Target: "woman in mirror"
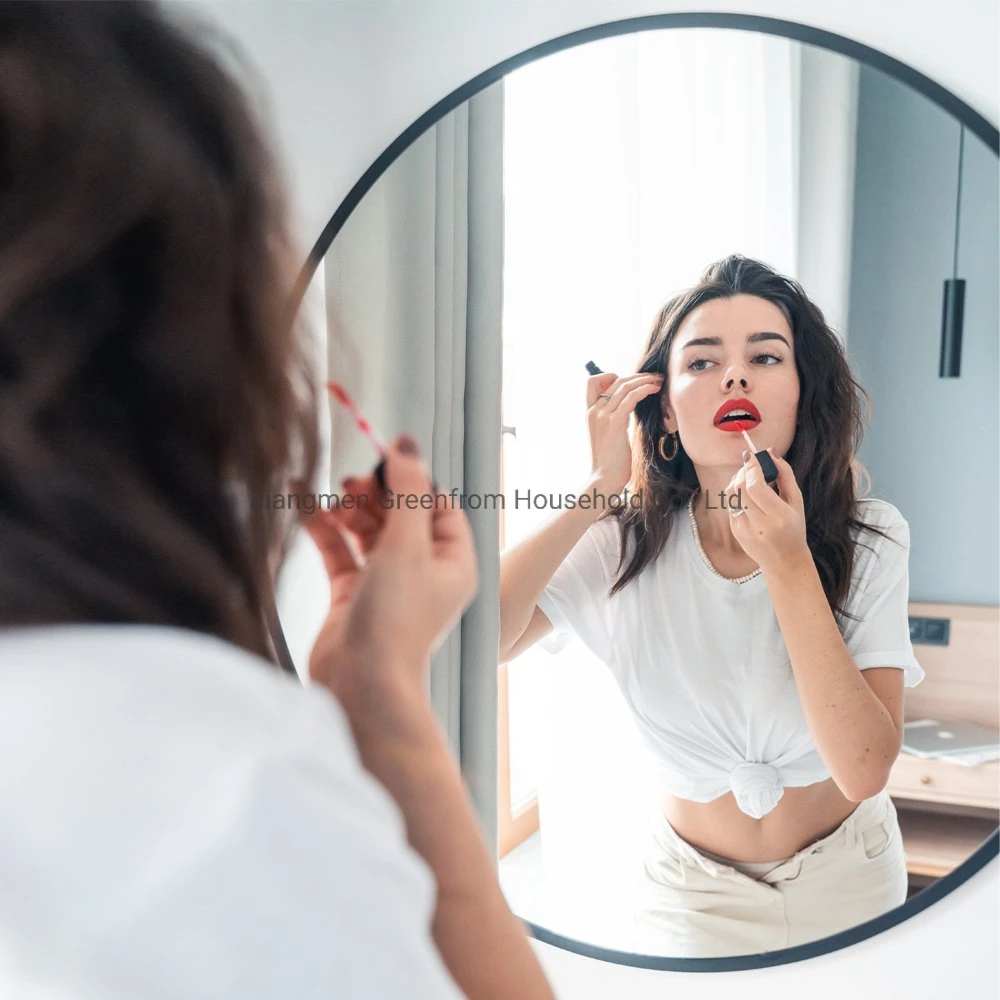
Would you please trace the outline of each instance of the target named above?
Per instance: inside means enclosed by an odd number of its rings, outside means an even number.
[[[169,18],[154,4],[0,2],[0,759],[0,996],[233,998],[237,1000],[552,997],[525,932],[504,901],[493,861],[427,693],[429,657],[476,592],[477,572],[469,525],[458,508],[392,510],[374,529],[340,523],[332,510],[308,523],[330,574],[332,603],[310,657],[308,685],[279,671],[266,629],[276,577],[297,524],[260,499],[312,478],[317,462],[317,373],[310,370],[308,332],[288,314],[295,277],[305,255],[293,242],[277,163],[252,101],[230,74],[226,42],[176,4]],[[389,448],[384,477],[396,492],[427,492],[431,483],[414,441],[403,436]]]
[[[597,374],[586,385],[593,470],[577,502],[501,557],[501,660],[511,660],[538,641],[556,651],[574,634],[612,670],[644,742],[654,757],[663,790],[640,880],[637,920],[660,952],[687,957],[727,956],[776,950],[819,939],[875,917],[905,902],[908,877],[896,812],[885,788],[902,739],[904,689],[922,678],[907,631],[909,526],[891,503],[858,497],[854,458],[861,440],[863,391],[853,378],[840,341],[799,285],[756,261],[735,255],[709,266],[696,286],[670,299],[656,316],[635,375]],[[772,457],[779,476],[771,486],[743,431]]]

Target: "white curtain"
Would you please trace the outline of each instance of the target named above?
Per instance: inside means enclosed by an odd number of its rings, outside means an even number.
[[[535,508],[527,494],[564,494],[581,488],[590,464],[584,400],[586,360],[617,373],[633,371],[654,313],[668,295],[694,282],[708,263],[735,251],[758,258],[797,278],[804,260],[818,274],[850,246],[839,204],[849,185],[838,184],[838,203],[822,213],[826,182],[812,183],[816,162],[850,130],[842,113],[834,136],[799,121],[819,99],[816,73],[803,79],[802,47],[783,39],[739,31],[684,29],[641,33],[588,44],[526,66],[507,77],[505,126],[504,423],[517,429],[504,445],[508,546],[532,530],[552,512]],[[537,788],[550,923],[559,933],[593,933],[600,917],[608,924],[601,944],[612,944],[642,838],[650,770],[609,672],[576,641],[555,657],[534,649],[511,664],[512,795],[521,799]],[[837,232],[837,246],[824,242],[831,234],[803,228],[804,219],[830,221]],[[840,155],[827,172],[844,171],[849,158]],[[803,189],[799,177],[807,167],[811,183]],[[532,719],[543,719],[541,732],[530,730]],[[521,748],[535,746],[534,761]]]
[[[364,197],[334,241],[323,264],[329,332],[329,375],[342,381],[376,429],[387,439],[405,431],[415,435],[438,483],[476,497],[499,493],[501,340],[500,321],[503,244],[502,161],[503,135],[503,87],[498,83],[449,114],[404,151]],[[488,839],[496,840],[497,786],[496,719],[497,715],[498,575],[499,514],[494,508],[466,508],[475,538],[480,571],[480,592],[460,624],[433,659],[430,696],[462,771]],[[343,409],[331,402],[330,490],[338,493],[343,475],[366,473],[378,462],[373,448]]]
[[[827,321],[847,344],[858,115],[859,64],[854,60],[811,46],[801,46],[799,85],[799,189],[797,278],[823,311]]]
[[[304,680],[307,676],[309,656],[329,607],[329,590],[323,560],[305,530],[298,530],[277,582],[275,598],[279,621],[285,644],[298,673]],[[327,377],[327,328],[324,263],[320,262],[304,297],[301,308],[306,326],[311,333],[309,359],[317,381],[321,386]],[[330,425],[328,409],[321,407],[319,415],[320,450],[316,481],[325,492],[330,479],[330,459],[329,455]]]

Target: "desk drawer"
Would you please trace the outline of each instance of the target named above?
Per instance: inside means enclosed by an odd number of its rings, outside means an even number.
[[[996,761],[969,767],[941,760],[923,759],[901,754],[891,770],[888,789],[891,795],[914,800],[991,808],[1000,808],[1000,762]]]

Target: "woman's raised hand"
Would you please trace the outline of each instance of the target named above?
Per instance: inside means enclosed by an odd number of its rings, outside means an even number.
[[[310,656],[310,676],[340,695],[361,685],[375,693],[402,685],[414,692],[424,689],[428,659],[471,602],[477,589],[478,575],[471,528],[456,499],[432,489],[431,480],[411,438],[403,437],[390,448],[384,471],[388,493],[382,494],[373,477],[345,480],[346,491],[356,498],[353,507],[317,511],[301,519],[322,554],[331,585],[331,607]]]
[[[812,557],[808,544],[803,497],[790,463],[767,448],[780,475],[776,482],[778,493],[765,481],[764,472],[756,455],[745,452],[744,464],[732,478],[725,491],[731,515],[730,524],[733,535],[747,554],[756,561],[765,575],[806,561],[811,564]]]
[[[629,419],[640,400],[660,390],[663,384],[663,375],[656,373],[639,373],[620,378],[607,372],[589,377],[587,387],[588,422],[592,456],[592,475],[598,491],[610,494],[619,493],[629,481],[631,474],[631,447],[628,435]]]

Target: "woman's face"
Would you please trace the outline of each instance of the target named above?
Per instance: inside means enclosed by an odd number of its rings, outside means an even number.
[[[772,447],[777,455],[784,457],[795,435],[799,388],[791,329],[781,309],[766,300],[748,294],[708,301],[691,312],[683,321],[672,342],[668,364],[664,426],[668,432],[679,432],[680,440],[695,466],[731,468],[742,463],[741,453],[747,446],[737,423],[723,419],[734,403],[752,415],[741,420],[758,450]]]

